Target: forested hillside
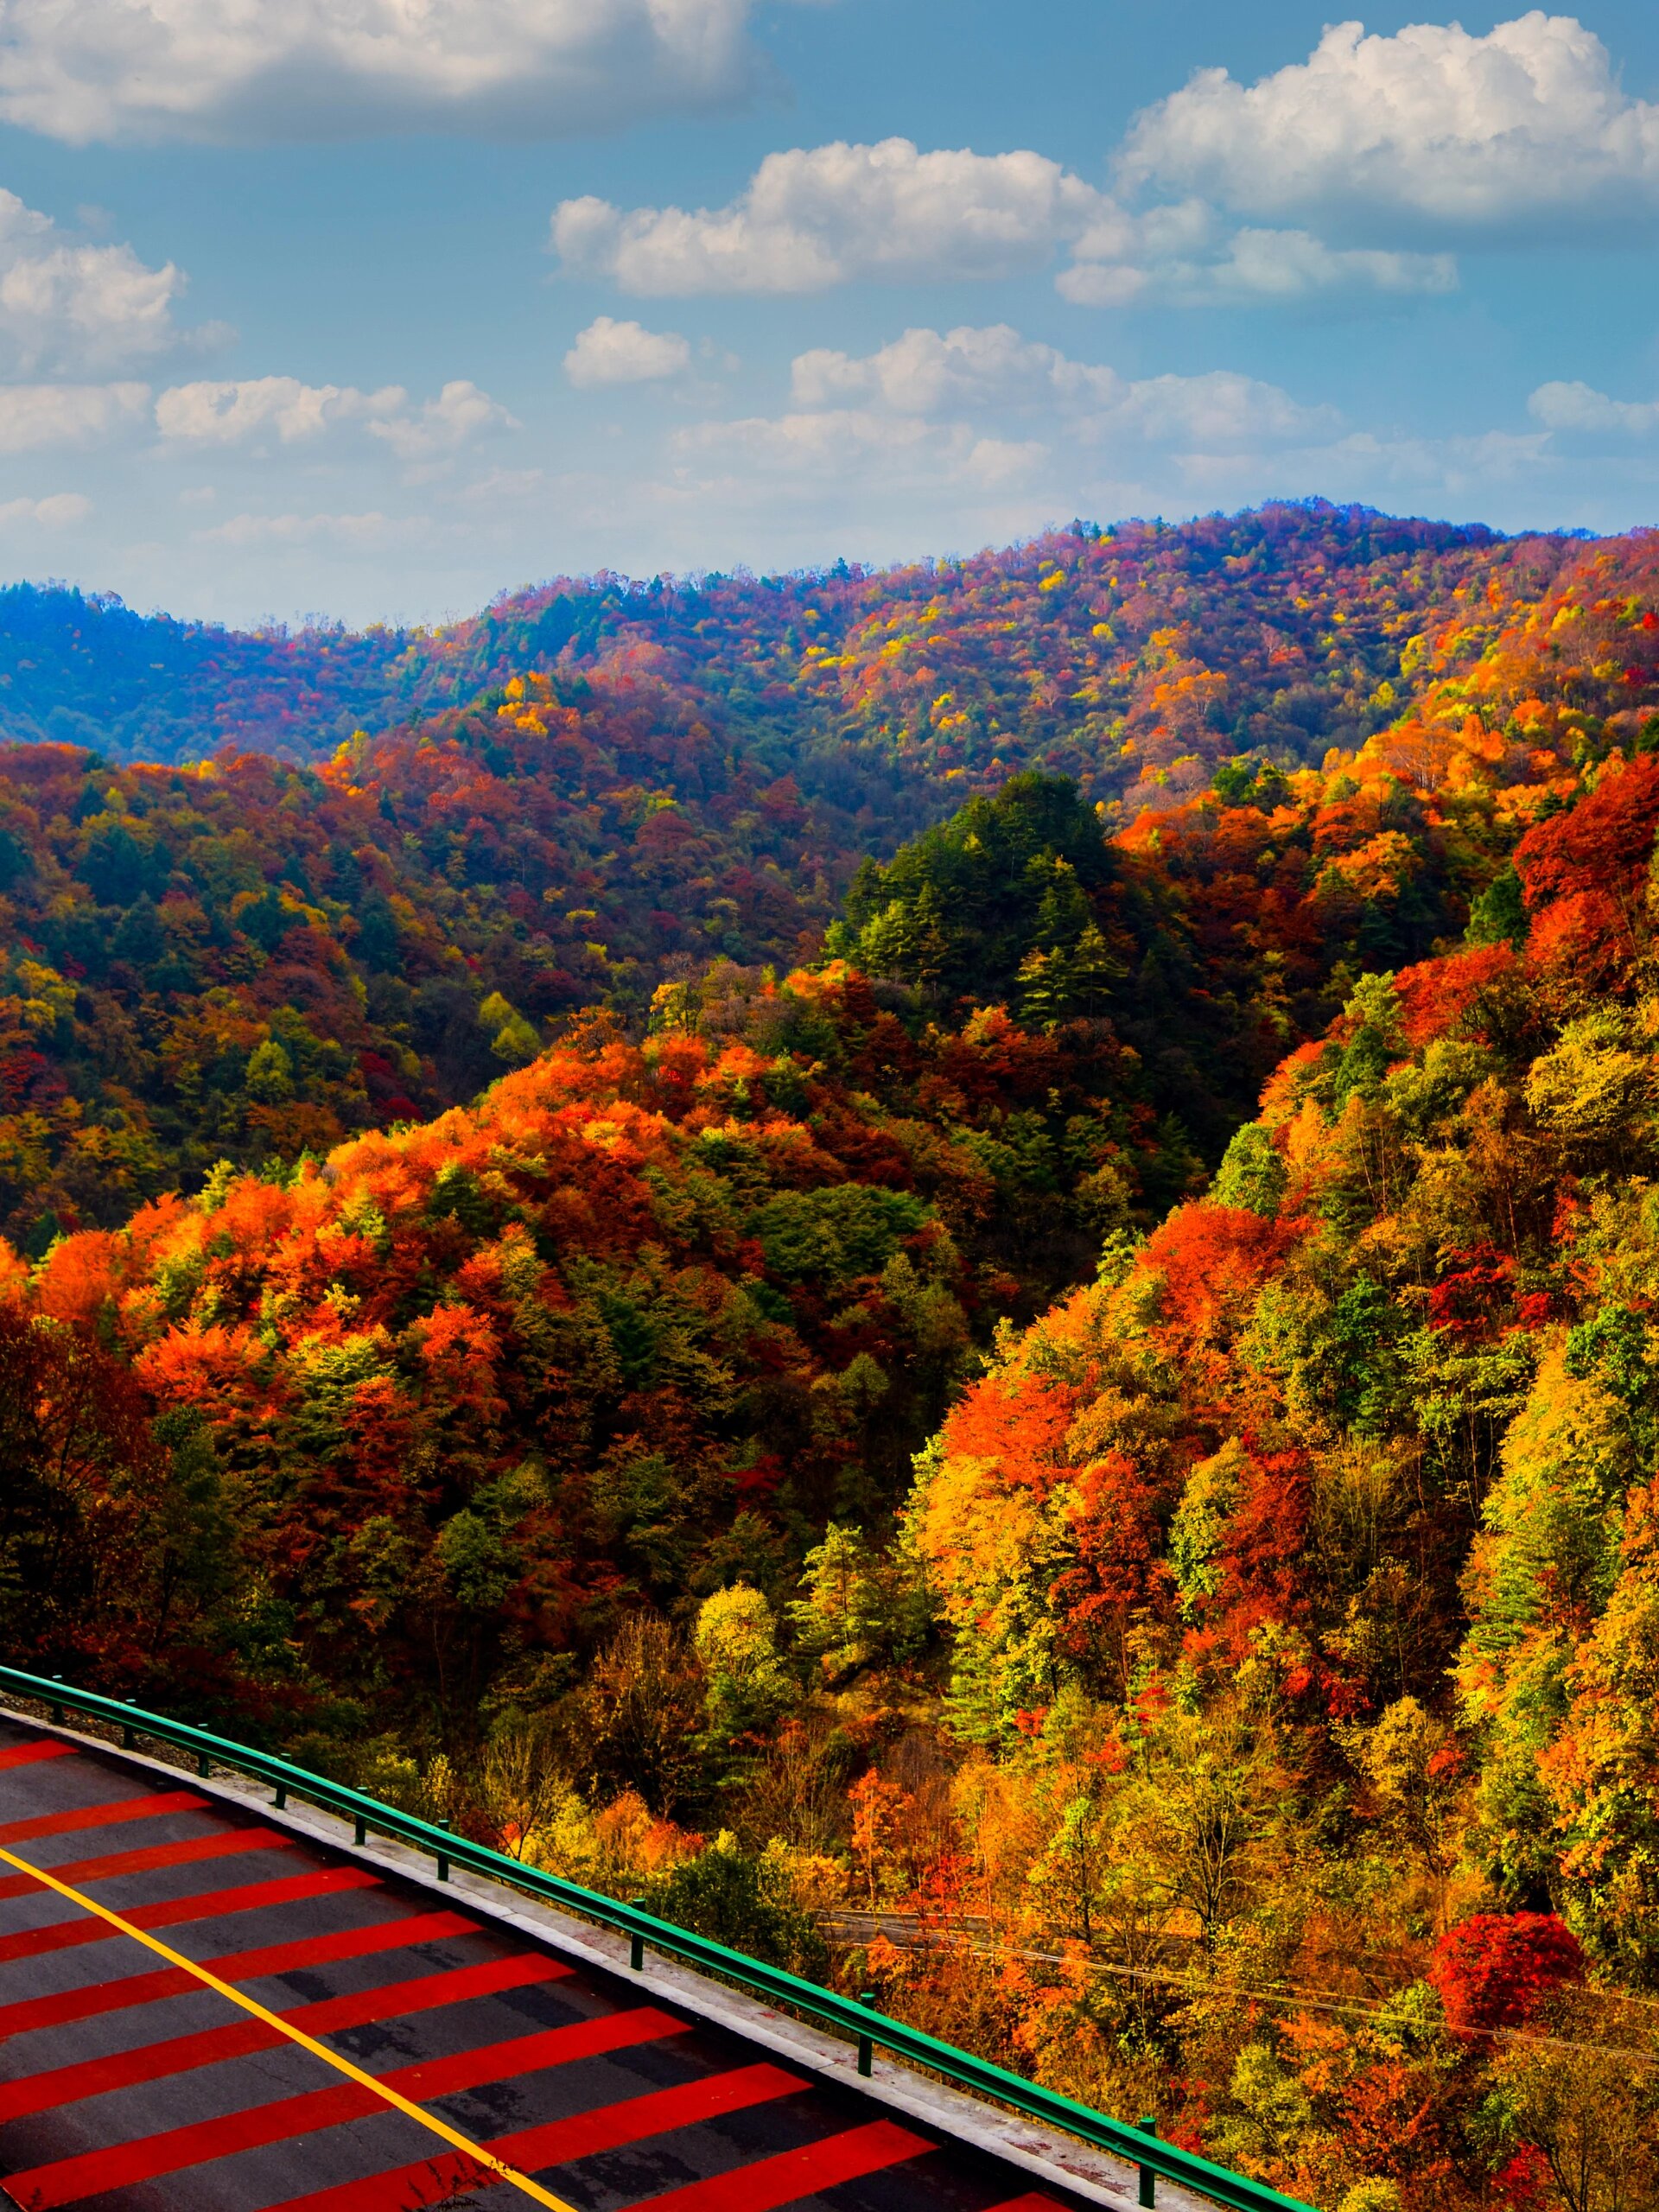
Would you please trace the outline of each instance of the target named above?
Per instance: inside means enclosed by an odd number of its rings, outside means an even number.
[[[1510,791],[1542,798],[1548,765],[1591,751],[1656,696],[1646,542],[1446,544],[1426,526],[1285,509],[1230,524],[1124,532],[1141,563],[1134,620],[1154,640],[1178,613],[1221,675],[1165,683],[1166,645],[1116,668],[1122,711],[1078,702],[1078,613],[1124,588],[1115,543],[1077,537],[953,571],[823,582],[825,604],[860,591],[880,601],[838,656],[802,646],[842,734],[821,743],[787,683],[770,681],[759,618],[743,608],[818,586],[728,586],[725,614],[680,622],[678,661],[621,622],[626,594],[574,655],[569,595],[485,625],[480,652],[555,659],[427,722],[354,738],[317,766],[227,750],[200,765],[118,766],[81,747],[18,744],[0,752],[0,1230],[34,1251],[60,1228],[105,1224],[225,1158],[256,1164],[462,1101],[595,1003],[638,1026],[660,984],[696,975],[713,957],[785,969],[813,952],[849,892],[836,949],[920,990],[929,1019],[997,1001],[1039,1027],[1105,1014],[1142,1063],[1137,1096],[1198,1160],[1211,1166],[1281,1051],[1323,1028],[1356,973],[1423,954],[1497,871],[1520,823]],[[889,881],[878,867],[907,830],[1017,774],[1069,775],[1112,841],[1075,829],[962,865],[973,822],[913,843]],[[1361,790],[1323,737],[1382,723],[1391,781]],[[982,710],[944,733],[938,663],[980,668]],[[995,945],[971,916],[989,875],[1013,874]],[[1389,664],[1357,710],[1351,632]],[[1313,721],[1286,741],[1294,684]],[[1117,650],[1091,633],[1084,641],[1096,675]],[[1262,627],[1269,600],[1306,634]]]
[[[1562,537],[1520,539],[1312,503],[1175,525],[1131,522],[1104,532],[1083,523],[1019,547],[902,569],[691,579],[569,578],[504,597],[479,616],[435,630],[232,632],[153,616],[60,588],[14,587],[0,593],[0,738],[83,743],[113,760],[175,761],[207,756],[224,744],[322,760],[359,726],[374,732],[471,702],[517,676],[645,669],[694,687],[706,717],[810,785],[845,784],[848,753],[900,772],[900,813],[910,826],[945,808],[950,786],[1030,765],[1082,774],[1096,798],[1137,783],[1201,785],[1190,764],[1262,745],[1306,760],[1364,738],[1432,677],[1437,658],[1467,658],[1581,550]]]
[[[0,753],[3,891],[0,1561],[16,1656],[254,1734],[498,1843],[800,1967],[1338,2212],[1636,2212],[1659,2191],[1659,1572],[1653,1498],[1659,1388],[1659,564],[1649,540],[1508,542],[1314,509],[1050,541],[945,572],[544,594],[468,632],[493,688],[308,760],[135,764],[49,742]]]
[[[112,595],[86,594],[68,587],[20,584],[0,588],[0,737],[10,743],[48,741],[89,746],[108,759],[162,761],[201,757],[228,741],[304,757],[345,740],[361,721],[384,722],[397,696],[393,667],[408,645],[404,635],[386,630],[355,635],[338,627],[243,633],[131,610]]]

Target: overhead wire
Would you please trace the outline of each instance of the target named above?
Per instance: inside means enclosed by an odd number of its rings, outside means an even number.
[[[996,1943],[980,1938],[969,1938],[972,1948],[980,1955],[1042,1963],[1191,1992],[1194,1997],[1256,2002],[1295,2009],[1312,2010],[1374,2021],[1388,2019],[1391,2009],[1386,2002],[1366,2004],[1342,1993],[1297,1987],[1268,1990],[1198,1981],[1191,1977],[1120,1966],[1111,1961]],[[1659,2065],[1659,2053],[1649,2053],[1623,2045],[1613,2046],[1544,2035],[1523,2029],[1473,2027],[1456,2032],[1497,2042],[1512,2042],[1619,2058],[1648,2066]],[[908,1948],[937,1948],[938,1944],[911,1936]],[[1592,1997],[1623,1998],[1624,1993],[1591,1990]],[[1652,2008],[1659,2001],[1637,1998],[1632,2000]]]

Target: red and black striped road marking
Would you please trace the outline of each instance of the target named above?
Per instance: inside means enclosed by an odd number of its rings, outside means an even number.
[[[170,1843],[131,1849],[53,1866],[53,1872],[67,1882],[82,1884],[257,1852],[290,1848],[294,1839],[280,1832],[257,1827],[224,1829]],[[39,1885],[30,1877],[19,1875],[0,1878],[0,1899],[36,1892]]]
[[[53,2110],[84,2099],[282,2045],[281,2034],[255,2019],[247,2018],[49,2070],[0,2086],[0,2124],[35,2112]],[[283,2017],[311,2035],[321,2035],[562,1977],[569,1969],[537,1954],[524,1954],[392,1982],[294,2008]]]
[[[269,2145],[309,2135],[369,2116],[382,2109],[372,2090],[347,2081],[10,2175],[5,2185],[26,2212],[42,2212]],[[423,2102],[683,2031],[684,2024],[651,2008],[641,2008],[397,2069],[381,2077],[387,2087]]]
[[[493,2139],[481,2147],[524,2171],[538,2172],[729,2115],[766,2101],[794,2094],[807,2087],[802,2077],[764,2062],[742,2069],[622,2101],[534,2128]],[[291,2200],[271,2212],[400,2212],[410,2182],[438,2172],[448,2191],[492,2185],[497,2177],[459,2154],[449,2154],[321,2193]],[[917,2139],[917,2148],[931,2148]]]
[[[54,1812],[0,1824],[0,1844],[11,1844],[105,1826],[120,1825],[185,1811],[206,1809],[210,1802],[194,1792],[180,1790],[156,1792]]]
[[[477,1932],[478,1922],[450,1911],[422,1913],[209,1959],[203,1963],[221,1980],[242,1983],[291,1974],[393,1948],[404,1948]],[[199,1986],[185,1970],[168,1967],[0,2005],[0,2040],[186,1993]]]
[[[0,1771],[55,1758],[73,1755],[74,1746],[53,1738],[41,1738],[35,1741],[15,1745],[0,1752]]]
[[[145,1784],[122,1761],[0,1723],[0,1846],[141,1825],[94,1856],[23,1860],[40,1870],[0,1876],[0,2180],[22,2212],[149,2212],[161,2202],[197,2212],[411,2212],[463,2196],[572,2205],[588,2212],[774,2212],[805,2204],[828,2212],[1076,2212],[1076,2199],[1033,2190],[999,2161],[770,2058],[734,2036],[658,2008],[629,1978],[572,1965],[469,1913],[440,1910],[398,1878],[188,1790]],[[291,1871],[226,1888],[211,1884],[220,1862],[260,1853],[283,1854]],[[219,1931],[268,1916],[255,1943],[226,1951]],[[147,1942],[167,1962],[136,1972]],[[50,1902],[60,1917],[10,1923]]]
[[[380,1886],[379,1877],[369,1869],[346,1866],[140,1906],[124,1915],[134,1926],[152,1930],[239,1914],[343,1891]],[[64,1919],[0,1938],[0,1965],[111,1939],[113,1931],[99,1920]]]

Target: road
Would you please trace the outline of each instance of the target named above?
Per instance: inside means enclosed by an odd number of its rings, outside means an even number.
[[[480,1909],[479,1881],[444,1894],[377,1863],[152,1765],[11,1720],[0,1720],[0,2183],[22,2212],[415,2212],[417,2207],[539,2204],[582,2212],[1076,2212],[1117,2196],[1047,2185],[980,2147],[719,2024],[720,2009],[684,2003],[689,1980],[652,1983],[526,1936],[522,1915]]]

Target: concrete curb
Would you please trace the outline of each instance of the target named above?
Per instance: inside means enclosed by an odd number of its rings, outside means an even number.
[[[1078,2199],[1119,2212],[1137,2212],[1138,2169],[1066,2136],[878,2056],[870,2077],[857,2074],[855,2047],[816,2027],[649,1951],[641,1974],[630,1970],[628,1941],[461,1867],[440,1882],[429,1855],[383,1837],[357,1847],[351,1822],[311,1805],[274,1808],[268,1786],[233,1774],[209,1777],[0,1705],[0,1719],[76,1745],[115,1764],[189,1787],[260,1821],[378,1869],[446,1904],[462,1903],[479,1916],[615,1977],[767,2050],[826,2081],[901,2113],[965,2146],[979,2149]],[[1160,2178],[1156,2197],[1161,2212],[1216,2212],[1212,2202]]]

